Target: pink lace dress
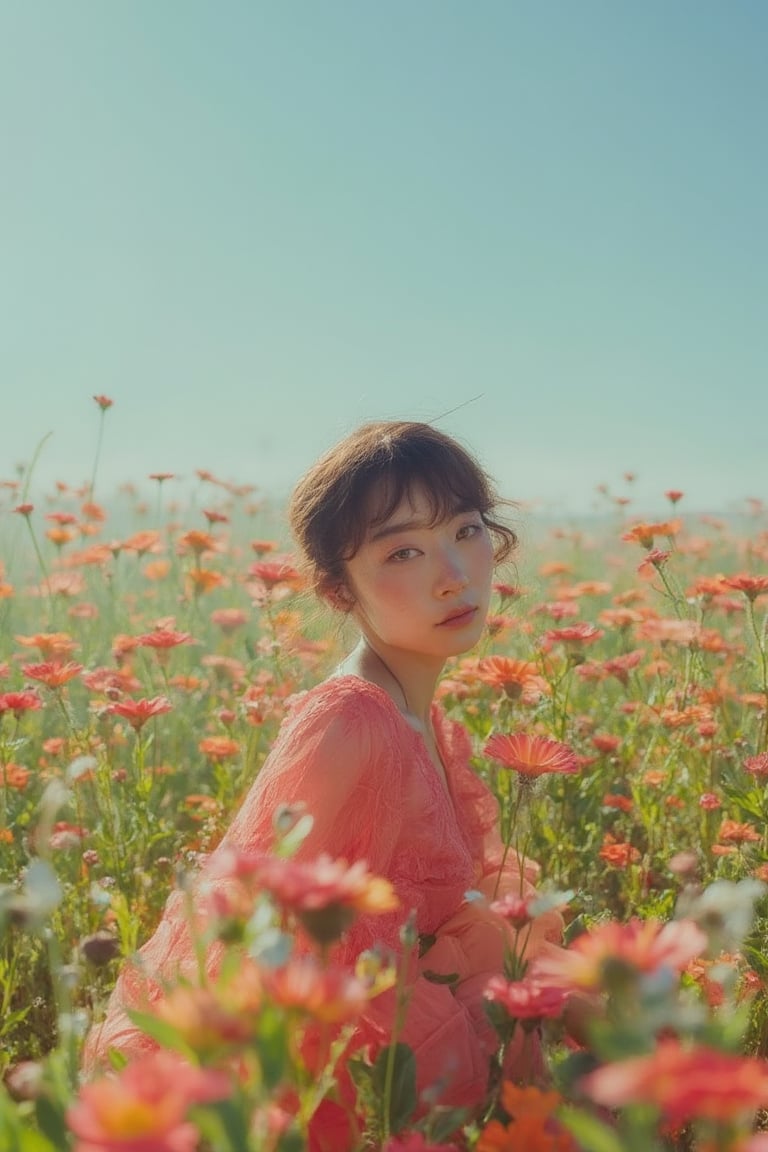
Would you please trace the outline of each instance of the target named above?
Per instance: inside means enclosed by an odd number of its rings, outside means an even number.
[[[294,698],[272,750],[221,844],[266,850],[274,840],[273,817],[279,804],[303,802],[314,817],[313,828],[299,851],[308,860],[324,852],[350,861],[365,860],[373,873],[389,878],[399,895],[400,909],[382,916],[358,917],[346,934],[335,958],[351,965],[360,952],[380,942],[399,952],[399,931],[407,914],[414,909],[419,935],[435,939],[415,967],[406,1024],[401,1037],[416,1053],[419,1086],[448,1085],[441,1099],[454,1104],[477,1104],[484,1098],[495,1037],[484,1012],[482,992],[490,975],[501,971],[507,926],[479,902],[464,899],[470,889],[492,896],[502,863],[496,799],[469,766],[470,740],[462,726],[446,717],[438,704],[433,706],[434,730],[446,772],[447,788],[436,770],[421,735],[410,726],[384,689],[352,675],[328,680]],[[85,1071],[102,1067],[112,1046],[132,1059],[154,1046],[127,1017],[126,1008],[143,1008],[161,996],[163,982],[196,969],[182,893],[173,892],[158,928],[134,961],[125,964],[109,1003],[105,1020],[93,1027],[86,1043]],[[386,1038],[395,1008],[392,992],[374,999],[359,1028],[361,1043],[375,1036]],[[533,956],[547,941],[559,942],[563,924],[555,912],[537,918],[526,941],[526,956]],[[504,865],[499,891],[531,893],[538,869],[530,862],[522,878],[513,852]],[[449,985],[430,978],[434,973],[457,976]],[[214,863],[218,848],[203,870]]]

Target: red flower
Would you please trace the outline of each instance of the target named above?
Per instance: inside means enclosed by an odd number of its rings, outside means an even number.
[[[637,863],[640,859],[640,851],[629,843],[622,842],[620,843],[613,843],[604,845],[598,853],[599,857],[611,865],[617,867],[627,867],[632,863]]]
[[[683,498],[684,494],[682,491],[673,489],[665,491],[664,496],[674,505],[677,503]]]
[[[256,561],[249,567],[249,575],[254,576],[262,582],[268,589],[280,584],[284,584],[294,586],[299,583],[301,579],[300,574],[290,563],[282,561]]]
[[[113,405],[113,400],[105,395],[99,394],[92,397],[102,411],[105,411]]]
[[[18,720],[23,712],[29,710],[36,710],[42,708],[42,701],[34,690],[23,690],[23,691],[0,693],[0,715],[7,710],[14,713],[16,719]]]
[[[702,1047],[685,1049],[677,1038],[660,1040],[653,1053],[604,1066],[591,1073],[579,1085],[593,1101],[605,1107],[618,1108],[637,1103],[648,1104],[658,1109],[671,1126],[678,1127],[693,1119],[710,1119],[722,1124],[768,1106],[768,1066],[764,1060]]]
[[[172,704],[165,695],[152,698],[133,700],[126,700],[108,705],[105,709],[106,712],[120,716],[127,720],[137,733],[150,718],[167,712],[172,709]]]
[[[568,644],[584,645],[593,643],[600,639],[604,634],[603,630],[597,628],[593,625],[586,622],[580,622],[562,628],[549,630],[544,635],[546,640],[552,642],[561,642]]]
[[[191,634],[184,632],[177,632],[170,628],[158,627],[151,632],[140,635],[136,640],[136,646],[141,647],[148,647],[160,650],[169,649],[188,642],[192,639]]]
[[[39,681],[49,688],[53,689],[61,686],[78,675],[83,669],[83,665],[71,661],[64,663],[55,660],[36,664],[26,664],[22,666],[24,674],[31,679]]]
[[[542,984],[530,979],[510,982],[499,976],[492,976],[484,989],[484,998],[492,1002],[501,1004],[508,1014],[515,1019],[533,1021],[560,1016],[569,993],[559,988]]]
[[[768,592],[768,576],[757,576],[746,573],[742,573],[732,576],[722,578],[722,582],[726,587],[744,593],[748,600],[753,601],[761,594]]]
[[[486,755],[501,762],[506,767],[512,769],[525,776],[536,777],[550,773],[575,773],[579,771],[576,755],[570,747],[558,741],[540,736],[532,736],[525,733],[516,733],[510,735],[496,734],[489,739],[484,750]]]

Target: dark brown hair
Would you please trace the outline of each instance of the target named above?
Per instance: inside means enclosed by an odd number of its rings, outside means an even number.
[[[323,455],[295,486],[289,506],[289,523],[300,549],[306,574],[317,592],[324,594],[344,585],[346,577],[344,564],[356,554],[371,527],[387,520],[401,502],[417,487],[424,490],[429,502],[432,525],[465,511],[478,511],[494,538],[497,564],[508,558],[518,542],[513,529],[495,518],[495,511],[502,503],[495,491],[493,482],[470,453],[450,437],[426,423],[403,421],[383,421],[365,424]]]

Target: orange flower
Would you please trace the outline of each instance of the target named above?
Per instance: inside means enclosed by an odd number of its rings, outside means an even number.
[[[147,552],[151,552],[155,553],[163,550],[162,549],[160,538],[160,533],[156,530],[144,530],[134,534],[124,541],[121,548],[126,551],[134,551],[140,556]]]
[[[73,662],[61,663],[57,661],[47,661],[39,664],[26,664],[22,666],[25,675],[31,679],[39,681],[49,688],[54,689],[63,685],[78,675],[83,669],[83,665]]]
[[[580,1082],[581,1089],[595,1102],[608,1108],[618,1108],[637,1103],[648,1104],[658,1109],[670,1125],[679,1126],[695,1118],[724,1123],[745,1117],[768,1105],[768,1066],[764,1060],[721,1051],[706,1047],[684,1048],[676,1037],[660,1040],[653,1053],[604,1066],[591,1073]]]
[[[98,395],[94,395],[93,398],[103,413],[113,405],[114,401],[103,393]]]
[[[162,581],[168,575],[171,565],[167,559],[158,559],[147,562],[143,569],[143,574],[148,580],[157,581]]]
[[[532,961],[528,974],[531,978],[563,988],[591,990],[599,989],[602,984],[604,964],[619,961],[643,973],[652,973],[664,968],[680,971],[707,947],[708,940],[703,931],[691,920],[677,920],[663,924],[652,919],[644,921],[634,918],[626,924],[610,921],[578,936],[567,948],[540,955]]]
[[[77,645],[69,634],[60,632],[41,633],[30,636],[15,636],[17,642],[26,647],[34,647],[38,648],[43,659],[59,659],[68,657],[73,652]]]
[[[501,688],[510,699],[519,699],[526,704],[536,704],[543,694],[549,693],[549,686],[534,663],[502,656],[492,656],[479,660],[474,670],[475,677],[482,683]]]
[[[156,649],[168,649],[189,642],[192,638],[190,633],[176,631],[169,627],[162,627],[158,626],[151,632],[143,634],[136,638],[137,647],[150,647]]]
[[[506,767],[515,770],[524,776],[535,777],[550,773],[576,773],[579,769],[575,753],[569,746],[555,740],[540,736],[532,736],[525,733],[516,733],[511,735],[495,734],[487,741],[484,751],[486,756],[499,761]]]
[[[117,715],[127,720],[137,733],[150,718],[168,712],[172,709],[172,705],[166,696],[159,696],[154,698],[133,700],[125,700],[107,705],[105,712]]]
[[[185,1119],[192,1105],[229,1097],[232,1090],[229,1078],[220,1071],[196,1069],[165,1050],[146,1055],[127,1066],[116,1076],[110,1075],[81,1087],[78,1097],[66,1114],[67,1125],[76,1138],[75,1152],[185,1152],[195,1152],[200,1138],[196,1127]]]
[[[224,584],[224,577],[221,573],[211,569],[200,567],[193,569],[187,573],[187,578],[192,586],[193,594],[197,595],[207,593]]]
[[[263,974],[264,986],[266,994],[283,1008],[299,1010],[318,1020],[330,1024],[338,1024],[354,1019],[360,1015],[368,1002],[368,988],[359,978],[343,969],[322,967],[311,957],[300,957],[292,960],[283,967],[265,970]]]
[[[727,843],[742,844],[752,842],[757,843],[762,839],[761,835],[750,823],[740,823],[731,819],[723,819],[718,835],[718,839]]]
[[[207,551],[214,551],[218,550],[219,546],[215,537],[209,533],[202,531],[193,529],[188,531],[178,539],[178,546],[180,551],[185,552],[192,552],[198,557]]]
[[[633,526],[621,537],[622,541],[637,543],[650,550],[653,546],[655,536],[674,537],[681,531],[682,521],[678,520],[671,520],[662,522],[650,523],[640,523]]]
[[[630,844],[625,842],[605,844],[598,853],[599,858],[616,867],[626,868],[632,863],[637,863],[640,859],[640,854],[639,850]]]
[[[29,769],[21,765],[12,762],[8,762],[0,767],[0,778],[3,782],[5,787],[17,790],[22,791],[26,788],[30,774]]]
[[[198,745],[198,749],[205,755],[216,761],[221,761],[240,754],[240,745],[238,741],[226,736],[213,736],[202,739]]]
[[[722,583],[727,587],[736,591],[741,591],[750,601],[754,601],[759,595],[768,592],[768,576],[758,576],[746,573],[742,573],[732,576],[722,578]]]
[[[475,1152],[577,1152],[577,1145],[571,1136],[558,1125],[555,1115],[556,1109],[564,1102],[556,1091],[545,1091],[533,1086],[520,1087],[508,1081],[502,1085],[501,1100],[502,1106],[511,1119],[505,1124],[498,1120],[492,1121],[481,1131]]]
[[[251,549],[258,555],[264,555],[276,551],[278,546],[276,542],[269,540],[258,539],[251,541]]]

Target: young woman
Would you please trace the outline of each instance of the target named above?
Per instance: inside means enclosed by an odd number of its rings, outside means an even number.
[[[522,877],[514,853],[504,863],[495,799],[470,767],[471,740],[461,725],[447,718],[433,697],[446,660],[472,649],[483,633],[495,567],[516,544],[514,533],[496,518],[497,501],[489,477],[458,443],[428,424],[402,421],[366,424],[327,453],[296,486],[290,505],[290,522],[310,582],[320,598],[355,621],[360,642],[328,679],[294,699],[273,748],[219,848],[210,856],[202,875],[215,869],[217,857],[228,847],[268,849],[274,838],[274,817],[281,804],[304,804],[315,820],[298,854],[307,861],[324,852],[335,858],[366,861],[371,872],[390,880],[399,898],[399,911],[356,919],[341,943],[340,960],[351,965],[360,952],[380,942],[397,952],[402,922],[412,913],[423,945],[412,966],[407,1018],[400,1036],[416,1053],[419,1089],[432,1088],[444,1103],[476,1105],[483,1101],[496,1040],[484,1011],[483,990],[490,976],[501,971],[505,946],[515,937],[483,901],[465,899],[468,892],[531,894],[537,870],[531,863]],[[140,950],[140,963],[124,967],[103,1023],[94,1027],[87,1047],[86,1066],[95,1067],[113,1046],[131,1057],[149,1049],[152,1043],[129,1021],[125,1010],[161,996],[161,981],[195,966],[182,895],[174,892],[154,937]],[[394,993],[373,999],[359,1027],[359,1038],[386,1037],[394,1022]],[[561,937],[560,918],[551,912],[535,920],[526,943],[526,957]]]

